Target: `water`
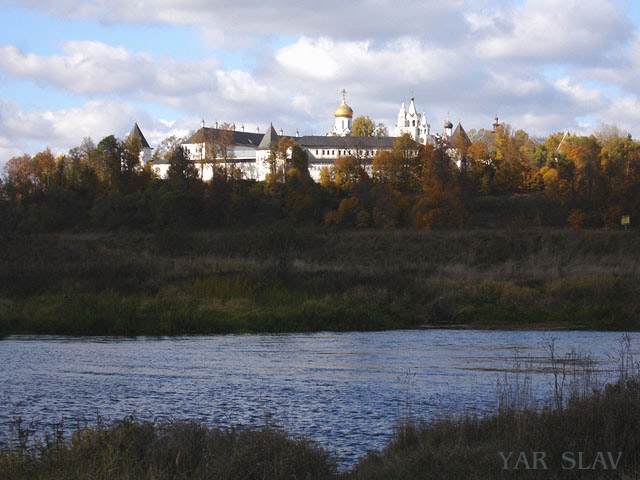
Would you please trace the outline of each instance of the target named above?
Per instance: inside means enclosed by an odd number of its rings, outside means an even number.
[[[222,427],[278,425],[290,434],[307,436],[334,453],[344,466],[352,463],[367,451],[383,447],[409,406],[415,417],[432,418],[448,413],[471,412],[484,413],[496,408],[497,384],[516,364],[528,371],[537,396],[546,397],[552,388],[545,346],[553,337],[558,353],[565,354],[572,346],[592,356],[603,380],[614,376],[622,334],[602,332],[535,332],[440,330],[409,331],[176,337],[170,338],[87,338],[11,336],[0,343],[0,440],[12,419],[19,416],[38,427],[62,421],[72,427],[82,421],[95,421],[98,415],[107,420],[116,420],[132,413],[143,419],[187,418]],[[640,334],[631,334],[633,346],[638,345]]]

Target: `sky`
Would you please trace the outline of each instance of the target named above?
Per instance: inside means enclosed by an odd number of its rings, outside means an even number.
[[[225,122],[263,133],[270,123],[286,134],[323,135],[330,131],[343,87],[356,116],[367,115],[393,132],[400,105],[414,97],[418,111],[426,113],[432,133],[441,132],[444,120],[460,121],[466,129],[491,128],[494,117],[538,137],[565,130],[586,135],[606,123],[640,137],[640,3],[629,0],[413,0],[292,1],[140,0],[135,2],[119,0],[0,0],[0,164],[22,153],[35,153],[48,146],[55,154],[64,153],[90,136],[96,142],[111,133],[123,139],[136,120],[153,148],[170,135],[184,136],[198,128],[203,119],[207,126]]]

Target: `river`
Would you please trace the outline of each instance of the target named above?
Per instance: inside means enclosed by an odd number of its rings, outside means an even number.
[[[109,422],[133,414],[143,419],[194,419],[210,425],[247,427],[278,426],[290,434],[307,436],[334,453],[342,464],[351,464],[368,450],[379,449],[389,440],[399,419],[408,414],[427,419],[450,413],[473,412],[483,414],[496,408],[499,386],[508,376],[510,384],[527,378],[535,397],[548,397],[553,380],[549,370],[549,343],[554,342],[556,355],[563,356],[573,348],[591,357],[602,383],[616,374],[622,334],[611,332],[555,331],[412,330],[406,331],[254,335],[230,335],[148,338],[9,336],[0,342],[0,438],[5,440],[11,420],[20,417],[37,428],[63,421],[66,428],[101,417]],[[631,333],[633,351],[636,355],[640,334]]]

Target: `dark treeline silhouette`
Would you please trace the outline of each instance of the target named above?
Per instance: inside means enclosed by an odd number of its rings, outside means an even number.
[[[589,137],[556,133],[545,139],[532,140],[525,132],[501,125],[494,131],[471,131],[468,138],[440,147],[417,145],[407,136],[397,138],[394,150],[377,153],[370,168],[357,156],[339,157],[331,167],[323,170],[319,184],[309,175],[307,153],[287,137],[273,146],[269,160],[270,175],[262,182],[243,179],[231,162],[212,165],[213,179],[204,181],[177,141],[167,142],[174,146],[155,154],[170,163],[167,178],[159,178],[139,161],[140,143],[134,136],[122,141],[110,135],[96,145],[88,138],[64,155],[56,157],[47,149],[33,156],[25,155],[8,160],[0,186],[0,229],[24,231],[49,231],[80,228],[112,229],[122,227],[149,229],[171,227],[206,228],[286,219],[293,222],[355,227],[436,229],[434,228],[557,226],[570,225],[575,228],[620,228],[622,215],[640,219],[640,144],[614,127],[605,126]]]

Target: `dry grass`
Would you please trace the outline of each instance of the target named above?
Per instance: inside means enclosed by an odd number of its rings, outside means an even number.
[[[266,230],[236,229],[189,232],[170,231],[157,233],[6,235],[0,239],[0,332],[125,334],[216,333],[235,331],[284,331],[401,328],[428,323],[467,323],[475,326],[514,327],[545,323],[577,325],[608,329],[640,329],[640,235],[634,232],[573,231],[555,230],[434,232],[401,231],[332,231],[324,229],[299,229],[283,226]],[[301,307],[307,302],[323,308]]]

